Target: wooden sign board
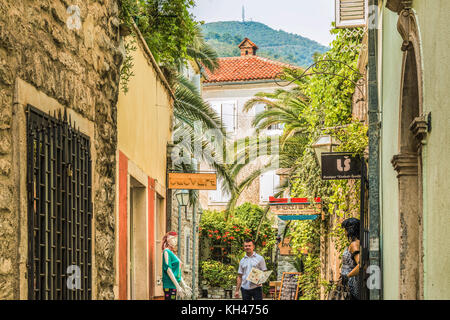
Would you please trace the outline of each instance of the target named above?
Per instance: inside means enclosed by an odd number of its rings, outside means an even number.
[[[297,300],[298,298],[299,286],[300,286],[299,282],[301,273],[297,272],[283,272],[280,291],[278,300]]]
[[[168,180],[168,189],[183,189],[206,190],[217,190],[217,178],[215,173],[169,173]]]
[[[317,215],[321,213],[322,205],[319,203],[312,204],[308,203],[275,203],[270,205],[270,209],[272,213],[280,215]]]
[[[291,237],[287,237],[283,239],[283,241],[278,244],[278,247],[280,251],[280,255],[291,255],[292,253],[292,248],[290,244]]]

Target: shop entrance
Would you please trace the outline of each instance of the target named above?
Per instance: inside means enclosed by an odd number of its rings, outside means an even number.
[[[146,187],[130,175],[130,186],[129,231],[129,286],[130,300],[148,299],[147,285],[148,281],[147,242],[147,222],[146,218],[147,216]]]

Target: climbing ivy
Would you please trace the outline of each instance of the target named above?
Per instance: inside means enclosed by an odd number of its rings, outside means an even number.
[[[334,29],[330,32],[336,35],[336,39],[332,42],[330,50],[326,54],[315,56],[318,74],[297,83],[309,100],[307,111],[303,116],[307,121],[308,147],[322,134],[328,133],[338,138],[343,143],[335,150],[351,152],[362,156],[368,144],[366,133],[368,128],[352,117],[352,99],[359,76],[356,71],[359,51],[351,48],[359,48],[362,38],[362,34],[357,28],[354,33],[347,30]],[[359,181],[347,181],[341,180],[325,181],[321,179],[319,166],[312,148],[305,147],[302,155],[298,158],[296,169],[291,178],[291,197],[321,197],[326,219],[333,213],[341,222],[344,217],[357,216],[359,209]],[[326,284],[320,277],[320,234],[334,237],[336,248],[340,253],[348,243],[343,230],[337,223],[327,230],[325,221],[316,220],[297,222],[291,225],[289,233],[292,238],[293,247],[297,250],[299,256],[305,255],[305,248],[309,248],[304,259],[304,272],[301,278],[302,295],[300,299],[318,299],[321,285]],[[342,63],[327,62],[329,60],[338,61]]]
[[[357,64],[362,37],[362,33],[359,32],[360,28],[354,28],[353,33],[347,29],[332,29],[331,33],[337,36],[331,44],[331,49],[323,55],[317,55],[315,58],[316,65],[314,69],[318,74],[305,79],[300,85],[304,94],[310,98],[308,117],[311,130],[316,130],[325,127],[330,127],[347,124],[352,121],[351,114],[352,99],[355,88],[354,83],[360,78],[357,71]]]
[[[137,50],[136,43],[135,35],[133,35],[128,41],[124,43],[125,55],[125,57],[121,67],[120,74],[120,83],[122,91],[126,94],[127,93],[129,89],[128,85],[129,81],[134,75],[133,71],[132,70],[134,65],[131,53],[136,50]]]

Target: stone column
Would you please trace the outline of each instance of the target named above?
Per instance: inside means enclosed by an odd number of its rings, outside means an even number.
[[[400,276],[399,291],[399,299],[420,299],[419,295],[420,281],[419,277],[420,255],[420,249],[419,242],[421,223],[419,216],[419,198],[418,171],[418,158],[416,154],[406,153],[402,153],[393,157],[392,163],[397,173],[399,192],[399,224],[400,228],[399,233]]]

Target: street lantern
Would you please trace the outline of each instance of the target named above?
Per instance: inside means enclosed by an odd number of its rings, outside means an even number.
[[[333,136],[328,134],[329,135],[321,135],[311,146],[314,150],[317,159],[319,163],[320,167],[322,167],[321,158],[321,154],[325,152],[334,152],[335,147],[341,144],[341,141]]]
[[[189,191],[187,190],[179,190],[176,194],[176,198],[179,206],[187,206],[189,201]]]
[[[178,190],[175,194],[176,200],[177,198],[178,208],[178,245],[180,244],[181,238],[181,208],[183,207],[187,207],[189,200],[189,191],[184,189],[180,190]]]

